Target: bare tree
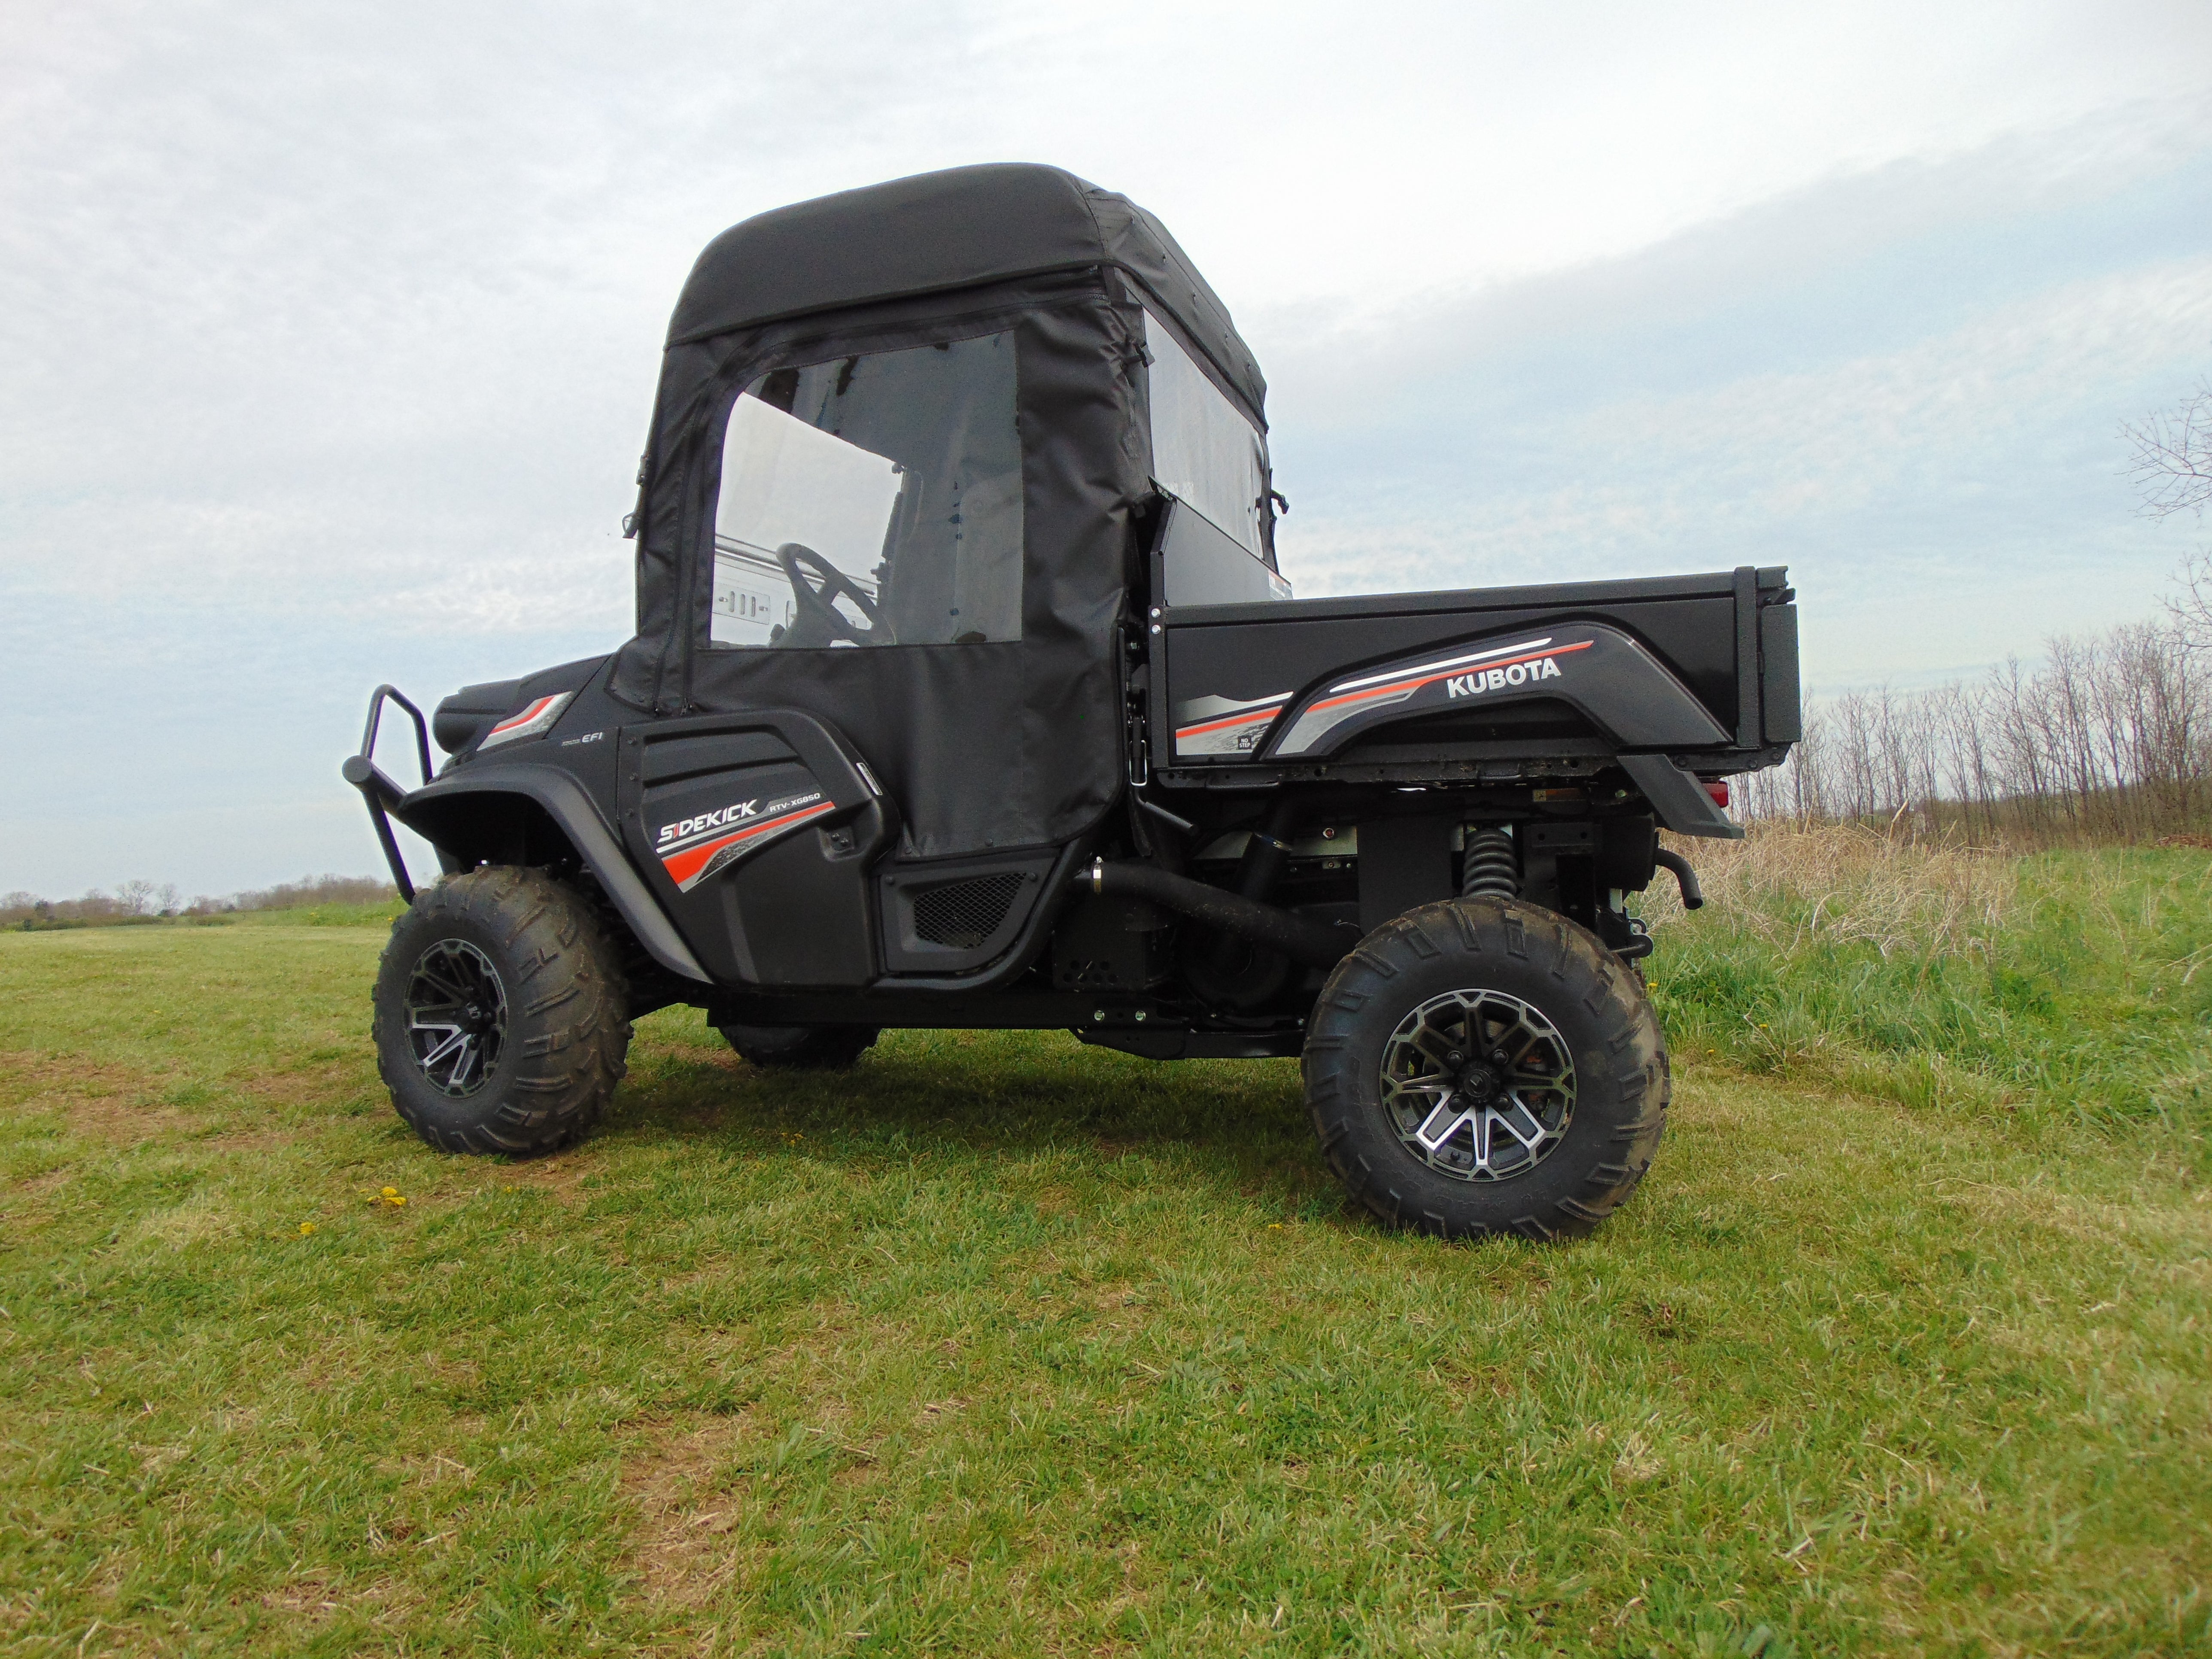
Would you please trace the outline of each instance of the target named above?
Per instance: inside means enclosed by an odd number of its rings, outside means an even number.
[[[1747,818],[1854,819],[1905,835],[1963,833],[1970,842],[2130,841],[2201,832],[2212,796],[2212,656],[2191,648],[2182,629],[2168,623],[2122,626],[2100,636],[2052,638],[2038,665],[2011,659],[1975,684],[1948,684],[1904,693],[1886,686],[1820,700],[1807,708],[1803,738],[1783,769],[1743,780],[1740,805]]]
[[[2185,557],[2177,576],[2182,591],[2161,601],[2191,649],[2212,653],[2212,548],[2206,548]]]
[[[2212,501],[2212,381],[2205,381],[2174,409],[2156,412],[2140,422],[2124,423],[2120,432],[2132,447],[2130,474],[2136,484],[2142,514],[2159,520],[2182,511],[2200,518]],[[2188,556],[2178,574],[2182,592],[2163,601],[2191,649],[2212,652],[2212,547]]]
[[[2156,520],[2185,510],[2199,516],[2212,501],[2212,381],[2207,381],[2174,409],[2155,412],[2140,422],[2124,423],[2120,432],[2134,448],[2130,472],[2142,498],[2142,512]]]

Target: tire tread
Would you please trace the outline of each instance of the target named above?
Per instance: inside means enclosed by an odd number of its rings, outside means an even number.
[[[1565,918],[1518,901],[1480,898],[1443,901],[1420,908],[1374,931],[1333,970],[1320,995],[1302,1062],[1308,1106],[1325,1161],[1356,1201],[1385,1224],[1459,1239],[1509,1232],[1539,1242],[1585,1235],[1630,1198],[1651,1165],[1664,1128],[1671,1076],[1663,1045],[1640,975],[1626,972],[1598,938]],[[1599,1051],[1627,1061],[1619,1072],[1591,1079],[1612,1084],[1624,1120],[1587,1141],[1582,1152],[1589,1165],[1571,1189],[1528,1210],[1513,1183],[1464,1183],[1465,1200],[1443,1205],[1403,1192],[1400,1176],[1381,1174],[1361,1147],[1370,1137],[1386,1158],[1401,1148],[1382,1149],[1378,1110],[1357,1071],[1367,1062],[1359,1030],[1402,1002],[1388,994],[1395,980],[1428,970],[1447,953],[1503,968],[1510,963],[1555,983],[1595,1025]],[[1378,1114],[1376,1130],[1363,1135],[1360,1115],[1370,1110]],[[1392,1158],[1399,1170],[1422,1167]]]
[[[571,1145],[595,1127],[626,1070],[628,994],[612,943],[583,902],[544,872],[512,866],[487,866],[441,879],[396,921],[380,962],[372,1031],[380,1073],[398,1114],[428,1144],[446,1152],[543,1156]],[[517,958],[501,967],[513,1000],[510,1027],[508,1051],[514,1068],[476,1121],[456,1122],[420,1079],[399,1016],[408,975],[424,947],[465,920]],[[525,1000],[523,991],[544,988]]]

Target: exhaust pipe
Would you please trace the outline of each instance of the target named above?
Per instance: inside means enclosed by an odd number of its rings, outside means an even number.
[[[1695,872],[1683,855],[1662,848],[1654,855],[1656,864],[1674,872],[1680,886],[1682,902],[1686,910],[1694,910],[1703,907],[1705,901]]]
[[[1310,921],[1277,907],[1146,865],[1094,859],[1091,867],[1077,875],[1077,884],[1101,895],[1151,901],[1221,932],[1235,934],[1309,966],[1330,969],[1358,944],[1359,934],[1349,926]]]

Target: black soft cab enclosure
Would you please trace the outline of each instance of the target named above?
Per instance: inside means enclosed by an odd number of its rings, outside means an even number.
[[[854,1064],[886,1026],[1037,1026],[1154,1057],[1303,1055],[1326,1156],[1377,1214],[1447,1232],[1575,1231],[1607,1211],[1640,1179],[1663,1115],[1665,1060],[1635,964],[1651,942],[1629,902],[1664,866],[1697,898],[1687,861],[1658,847],[1656,830],[1730,836],[1723,778],[1779,761],[1798,735],[1795,609],[1782,570],[1299,601],[1277,565],[1262,376],[1221,302],[1157,219],[1122,198],[1049,167],[1004,165],[929,174],[759,215],[715,239],[695,264],[672,319],[635,509],[637,631],[613,654],[465,690],[415,723],[422,781],[404,788],[371,758],[385,687],[347,777],[362,790],[404,891],[391,817],[429,838],[446,872],[402,921],[377,994],[380,1054],[399,1109],[438,1145],[527,1152],[580,1134],[612,1091],[629,1017],[690,1002],[761,1065]],[[566,941],[520,957],[523,913]],[[451,758],[432,776],[429,728]],[[573,995],[524,994],[550,975]]]

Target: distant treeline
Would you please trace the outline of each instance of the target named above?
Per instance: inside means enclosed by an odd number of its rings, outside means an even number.
[[[48,900],[23,890],[0,895],[0,927],[26,928],[128,925],[173,918],[284,909],[320,905],[380,903],[396,898],[396,890],[388,881],[327,874],[221,897],[201,896],[185,902],[174,884],[158,885],[144,879],[124,882],[112,894],[96,889],[74,899]]]
[[[1953,683],[1923,690],[1856,692],[1808,708],[1804,739],[1785,767],[1742,778],[1736,802],[1746,817],[1804,822],[1908,820],[1914,830],[1962,834],[1969,840],[2039,843],[2197,838],[2212,828],[2212,646],[2177,625],[2150,623],[2123,626],[2097,637],[2052,640],[2045,660],[2027,667],[2013,659],[1978,682]]]

